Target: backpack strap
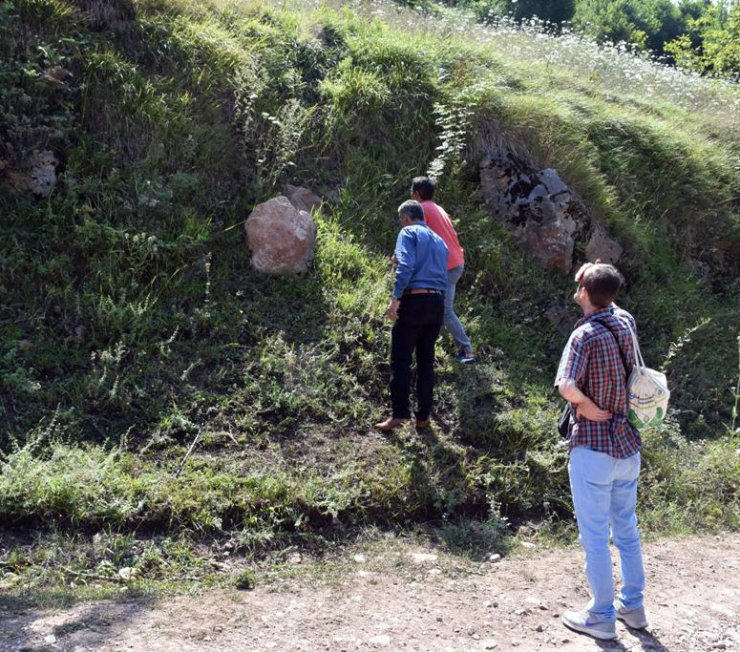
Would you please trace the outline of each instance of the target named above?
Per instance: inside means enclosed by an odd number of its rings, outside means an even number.
[[[635,332],[630,321],[616,314],[613,315],[621,322],[626,325],[630,333],[633,345],[634,359],[634,364],[640,373],[644,373],[646,366],[643,358],[641,352],[638,340]]]
[[[622,349],[619,343],[619,340],[613,330],[604,322],[597,319],[592,320],[601,325],[611,334],[615,341],[618,349],[625,373],[625,381],[629,375],[627,371],[627,365],[626,358]],[[630,332],[632,333],[631,327]]]

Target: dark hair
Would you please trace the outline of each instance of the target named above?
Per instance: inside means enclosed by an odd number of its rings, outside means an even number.
[[[412,193],[417,192],[422,200],[430,200],[433,198],[436,187],[436,185],[433,180],[425,176],[420,176],[413,179],[411,189]]]
[[[591,304],[598,308],[603,308],[608,306],[613,302],[624,282],[622,275],[613,265],[597,263],[589,267],[584,273],[580,283],[587,290]]]
[[[424,214],[422,206],[418,201],[412,200],[407,200],[398,207],[398,211],[399,217],[406,214],[411,220],[424,222]]]

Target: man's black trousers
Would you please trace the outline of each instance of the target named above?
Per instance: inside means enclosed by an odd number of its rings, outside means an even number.
[[[393,417],[398,418],[410,418],[409,395],[410,390],[412,355],[416,353],[417,375],[417,403],[416,418],[420,420],[428,419],[432,410],[434,381],[434,359],[435,343],[443,325],[444,303],[442,294],[417,294],[404,296],[400,302],[398,318],[392,327],[391,350],[391,379],[390,383]]]

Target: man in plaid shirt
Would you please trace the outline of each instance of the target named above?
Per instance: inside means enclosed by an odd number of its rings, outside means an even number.
[[[634,318],[613,303],[624,279],[612,265],[586,263],[575,276],[578,287],[573,297],[585,315],[577,324],[563,352],[555,383],[563,397],[571,403],[573,410],[569,426],[569,476],[580,540],[586,555],[586,573],[593,598],[583,611],[566,611],[562,618],[565,626],[599,639],[616,639],[615,619],[619,618],[632,628],[645,628],[647,624],[643,603],[644,575],[639,531],[635,512],[641,441],[638,432],[627,420],[627,379],[632,369],[634,356],[628,320],[634,329]],[[614,542],[620,553],[622,585],[615,601],[609,544],[610,527]]]

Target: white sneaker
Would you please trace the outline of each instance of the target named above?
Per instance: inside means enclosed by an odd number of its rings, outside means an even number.
[[[465,364],[470,363],[475,361],[475,355],[472,350],[459,350],[455,356],[455,360],[461,363]]]
[[[571,611],[564,612],[561,618],[564,625],[575,631],[586,634],[594,638],[602,640],[612,640],[617,638],[616,628],[614,622],[600,621],[596,619],[586,610],[581,612]]]
[[[629,627],[633,629],[642,629],[648,626],[645,610],[643,606],[629,610],[625,608],[619,603],[615,603],[616,617],[624,622]]]

